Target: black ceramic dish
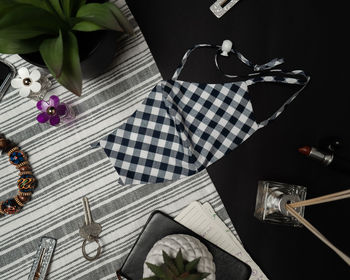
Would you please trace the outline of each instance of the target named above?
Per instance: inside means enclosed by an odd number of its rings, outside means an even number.
[[[117,272],[117,277],[122,276],[129,280],[138,280],[142,279],[143,271],[143,267],[147,254],[156,242],[166,236],[172,234],[187,234],[195,237],[201,241],[206,246],[213,256],[216,268],[216,272],[215,275],[217,280],[248,280],[251,274],[251,270],[250,266],[233,256],[223,250],[172,219],[171,217],[159,211],[154,211],[151,215],[122,266]]]

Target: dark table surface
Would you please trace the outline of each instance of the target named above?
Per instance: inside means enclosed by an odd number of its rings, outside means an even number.
[[[347,61],[349,57],[346,44],[347,28],[347,16],[341,15],[346,11],[345,3],[330,4],[303,0],[288,1],[272,0],[268,1],[242,0],[221,19],[217,19],[208,9],[214,0],[143,1],[127,0],[129,5],[150,47],[162,75],[166,79],[171,77],[186,50],[198,43],[221,44],[224,39],[232,40],[237,49],[254,63],[262,64],[275,57],[284,57],[286,62],[282,67],[286,70],[303,69],[311,76],[311,83],[277,120],[255,134],[235,150],[208,168],[209,173],[248,252],[270,279],[349,279],[350,269],[338,256],[321,242],[305,228],[295,228],[262,223],[253,217],[258,180],[271,180],[302,185],[308,188],[308,199],[349,188],[350,175],[340,173],[304,157],[297,152],[297,148],[304,145],[317,145],[325,137],[333,136],[341,138],[343,146],[339,152],[350,158],[350,95],[345,86],[349,78]],[[307,207],[305,217],[340,249],[350,256],[349,199],[325,204]],[[254,109],[259,120],[264,119],[281,105],[296,87],[271,84],[258,84],[251,89]],[[209,82],[230,81],[215,69],[213,51],[203,49],[193,53],[181,76],[181,80]],[[223,61],[223,68],[231,73],[245,74],[250,71],[236,59],[231,57]]]

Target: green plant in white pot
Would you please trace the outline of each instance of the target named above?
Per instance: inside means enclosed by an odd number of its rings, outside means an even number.
[[[0,0],[0,53],[15,54],[27,54],[35,52],[40,52],[41,57],[47,67],[51,73],[58,82],[76,95],[80,96],[82,91],[82,73],[81,69],[77,36],[81,32],[92,32],[102,30],[112,30],[124,33],[133,34],[133,28],[114,3],[102,1],[72,0]]]

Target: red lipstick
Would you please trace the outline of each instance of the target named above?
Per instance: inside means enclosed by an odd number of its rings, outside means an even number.
[[[321,151],[313,147],[307,146],[298,148],[298,150],[301,154],[308,156],[307,157],[313,158],[321,162],[325,165],[335,169],[346,173],[350,175],[350,161],[339,156],[330,151],[326,152]]]
[[[298,150],[300,153],[308,156],[309,155],[311,151],[311,147],[307,146],[305,146],[298,149]]]

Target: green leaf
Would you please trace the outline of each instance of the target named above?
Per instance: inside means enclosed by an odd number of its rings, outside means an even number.
[[[81,6],[76,15],[79,18],[89,22],[92,22],[102,27],[113,30],[122,32],[123,30],[121,26],[119,24],[115,17],[112,13],[109,8],[101,4],[95,3],[90,3],[92,4],[88,4]]]
[[[78,96],[80,96],[82,91],[82,77],[81,70],[77,40],[75,36],[72,32],[69,32],[63,36],[63,47],[64,45],[63,52],[64,54],[62,71],[60,77],[56,80],[66,88]],[[56,73],[51,73],[54,74]]]
[[[23,5],[21,4],[10,10],[6,14],[1,17],[0,22],[0,38],[5,38],[9,40],[13,39],[15,40],[32,38],[44,34],[58,34],[59,24],[51,14],[44,10],[30,5]]]
[[[53,11],[63,20],[65,20],[65,16],[62,9],[60,2],[60,0],[47,0],[48,4],[49,5],[50,5]]]
[[[71,13],[71,9],[72,1],[70,0],[61,0],[62,9],[64,14],[65,14],[66,17],[70,17]]]
[[[162,251],[164,263],[172,273],[172,275],[178,276],[179,274],[179,272],[177,268],[176,267],[174,260],[171,258],[169,256],[165,251]]]
[[[159,277],[157,278],[161,277],[165,277],[165,274],[162,269],[161,266],[159,266],[146,262],[146,264],[151,271],[157,276]]]
[[[43,39],[35,38],[24,40],[9,40],[4,38],[0,38],[0,53],[13,54],[22,54],[34,52],[38,50],[42,40]]]
[[[118,7],[114,4],[110,2],[108,2],[101,4],[103,5],[107,7],[108,7],[120,24],[124,31],[130,35],[132,35],[134,32],[133,28],[129,21],[127,19],[122,13]]]
[[[94,23],[86,21],[81,21],[79,22],[73,26],[73,30],[87,32],[100,30],[107,29],[105,28],[100,26]]]
[[[162,264],[161,267],[161,268],[163,271],[165,275],[164,279],[167,280],[174,280],[174,275],[170,269],[166,264]]]
[[[81,8],[80,7],[86,4],[86,0],[74,0],[74,3],[72,9],[72,15],[75,16],[76,16],[77,11]]]
[[[209,273],[199,273],[201,274],[201,278],[199,279],[204,279],[211,274]]]
[[[180,274],[184,273],[185,270],[183,257],[182,254],[181,249],[180,249],[176,256],[175,261],[177,267],[180,273]]]
[[[168,254],[163,250],[162,249],[162,254],[164,263],[167,264],[167,263],[172,261]]]
[[[13,0],[19,3],[30,5],[44,10],[48,12],[54,16],[54,20],[55,20],[57,24],[59,24],[61,28],[67,26],[65,27],[69,27],[70,26],[66,23],[66,19],[61,11],[59,0]],[[55,10],[58,9],[58,11]]]
[[[186,264],[185,269],[186,272],[189,272],[196,271],[197,266],[200,260],[200,258],[196,258],[198,259],[195,259],[192,261]]]
[[[40,8],[43,3],[45,3],[45,1],[43,0],[15,0],[11,1],[14,2],[22,4],[26,4],[35,6]]]
[[[61,0],[62,7],[64,14],[68,17],[75,16],[75,15],[80,7],[86,3],[86,0]]]
[[[4,15],[10,10],[14,8],[16,4],[15,5],[14,1],[10,0],[0,0],[0,17],[2,17]]]
[[[54,73],[54,77],[58,79],[61,74],[61,73],[63,65],[63,42],[62,33],[60,29],[59,34],[58,38],[48,39],[44,40],[40,46],[40,53],[44,61],[51,73]]]
[[[52,12],[52,11],[47,3],[47,1],[45,0],[16,0],[12,2],[16,2],[18,3],[31,5],[36,7],[39,8],[43,9],[47,11]]]

